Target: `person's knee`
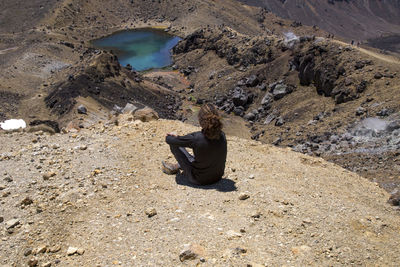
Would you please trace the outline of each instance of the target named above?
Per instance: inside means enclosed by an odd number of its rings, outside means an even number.
[[[170,149],[173,154],[175,154],[179,151],[179,147],[174,145],[170,145]]]

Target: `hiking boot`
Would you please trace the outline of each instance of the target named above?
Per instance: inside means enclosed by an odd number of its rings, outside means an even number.
[[[178,173],[180,168],[179,164],[174,164],[163,161],[162,162],[162,170],[164,173],[169,175],[173,175]]]

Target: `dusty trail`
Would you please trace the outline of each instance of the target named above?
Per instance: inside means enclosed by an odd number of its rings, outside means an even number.
[[[355,46],[352,46],[352,48],[357,50],[360,51],[360,52],[375,58],[386,62],[389,63],[400,65],[400,59],[393,56],[383,55],[367,49]],[[333,42],[341,45],[348,46],[350,45],[348,43],[337,40],[333,40]]]

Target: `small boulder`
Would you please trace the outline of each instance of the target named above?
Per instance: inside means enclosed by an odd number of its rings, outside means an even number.
[[[356,111],[356,115],[359,116],[363,115],[364,113],[365,115],[366,109],[362,107],[358,107]]]
[[[385,117],[390,115],[388,114],[390,113],[388,109],[385,108],[376,113],[377,116]]]
[[[80,105],[77,109],[77,112],[80,114],[87,114],[87,109],[84,105]]]
[[[281,126],[285,124],[283,123],[285,123],[283,118],[282,117],[278,117],[275,123],[275,126]]]
[[[265,95],[261,101],[261,103],[263,106],[266,105],[270,105],[273,101],[273,95],[270,93],[269,93],[265,94]]]
[[[391,195],[388,201],[388,203],[394,206],[400,206],[400,191],[396,193]]]
[[[133,120],[140,120],[144,122],[148,122],[154,120],[158,120],[159,118],[159,116],[157,112],[152,109],[148,107],[145,107],[145,108],[137,110],[134,114],[133,116]]]
[[[292,91],[287,85],[283,84],[277,84],[273,90],[272,93],[274,100],[278,100],[282,98],[288,94],[292,92]]]
[[[259,81],[258,77],[256,75],[252,75],[246,79],[246,86],[250,87],[254,87],[258,85]]]

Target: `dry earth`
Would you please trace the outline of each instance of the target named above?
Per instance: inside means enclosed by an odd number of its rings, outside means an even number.
[[[396,266],[400,260],[399,210],[386,203],[388,194],[379,187],[355,174],[323,160],[257,142],[228,136],[229,150],[225,177],[219,184],[203,187],[190,186],[179,176],[167,176],[160,171],[160,161],[171,157],[164,139],[165,133],[175,129],[181,135],[197,128],[175,121],[159,120],[146,123],[130,120],[126,115],[119,120],[119,125],[101,123],[76,133],[49,135],[43,132],[29,133],[0,133],[2,148],[0,156],[1,182],[0,265],[5,266],[57,266],[337,266],[350,265],[373,266]],[[181,254],[190,243],[191,250]]]

